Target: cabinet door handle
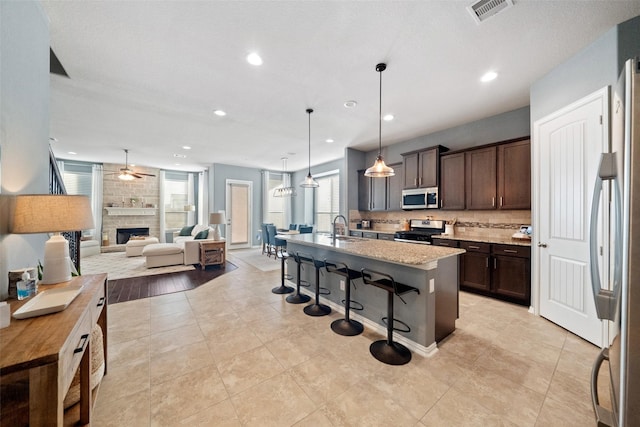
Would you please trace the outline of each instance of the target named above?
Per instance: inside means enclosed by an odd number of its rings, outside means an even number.
[[[478,246],[471,245],[470,244],[469,249],[480,249],[480,247]]]
[[[503,198],[501,195],[500,200],[500,206],[503,206]]]
[[[494,269],[497,269],[497,260],[498,259],[494,258]]]
[[[419,177],[418,181],[420,186],[422,185],[422,177]]]
[[[495,197],[492,197],[492,207],[495,207]]]
[[[83,352],[88,342],[88,340],[89,334],[83,334],[81,337],[79,344],[79,346],[75,349],[74,350],[74,354],[76,353]]]
[[[417,186],[418,184],[417,183],[417,178],[414,178],[414,186],[418,187]]]
[[[516,250],[504,249],[504,252],[507,253],[517,254],[519,252]]]
[[[489,266],[488,262],[489,262],[488,258],[486,258],[485,261],[486,268],[490,267]]]
[[[98,301],[97,305],[95,306],[99,307],[103,306],[105,302],[105,297],[101,297]]]

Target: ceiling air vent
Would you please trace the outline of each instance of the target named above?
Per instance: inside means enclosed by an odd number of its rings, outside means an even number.
[[[513,6],[513,0],[480,0],[467,7],[467,9],[478,25],[479,24],[501,11]]]

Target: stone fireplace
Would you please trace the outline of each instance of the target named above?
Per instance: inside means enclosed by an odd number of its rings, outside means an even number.
[[[130,235],[146,235],[156,237],[162,241],[160,234],[159,198],[160,192],[158,175],[159,169],[141,167],[136,166],[134,170],[155,175],[129,181],[120,180],[113,171],[117,171],[123,166],[119,164],[104,164],[103,195],[103,205],[102,232],[105,233],[110,245],[125,244]],[[144,229],[146,233],[136,231],[125,236],[119,236],[118,229]]]

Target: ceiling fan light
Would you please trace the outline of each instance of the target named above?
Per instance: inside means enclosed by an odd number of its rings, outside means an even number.
[[[121,180],[128,181],[130,181],[134,179],[134,176],[131,175],[126,173],[122,173],[117,177]]]
[[[364,175],[368,177],[378,178],[395,176],[394,170],[390,167],[386,165],[381,155],[378,155],[375,162],[373,166],[369,168],[365,171]]]

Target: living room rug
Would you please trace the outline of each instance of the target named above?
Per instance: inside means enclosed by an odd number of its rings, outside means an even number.
[[[274,259],[274,257],[269,257],[265,254],[261,254],[261,248],[252,248],[248,249],[235,249],[228,252],[229,256],[236,257],[242,261],[247,263],[260,270],[266,272],[277,270],[281,269],[281,263],[280,259]]]
[[[142,276],[118,279],[108,280],[107,289],[108,298],[107,299],[109,305],[117,303],[194,289],[201,285],[210,281],[226,273],[239,268],[232,263],[227,261],[225,267],[219,265],[211,266],[207,266],[205,270],[199,268],[185,271],[162,274]]]
[[[136,257],[127,257],[125,252],[111,252],[91,256],[81,259],[81,273],[86,274],[107,273],[109,280],[171,273],[175,272],[193,270],[195,266],[189,265],[178,265],[162,267],[147,268],[145,264],[145,257],[140,256]]]

